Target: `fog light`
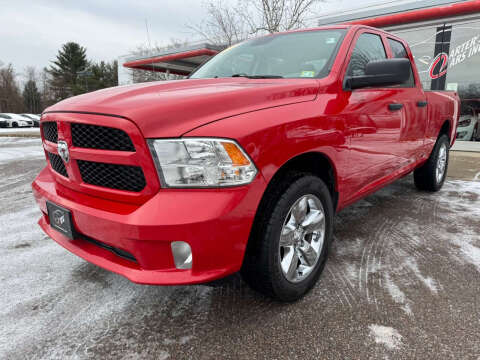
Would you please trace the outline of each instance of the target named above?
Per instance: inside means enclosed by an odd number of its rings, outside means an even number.
[[[181,241],[171,242],[172,255],[173,254],[175,265],[177,269],[191,269],[192,265],[192,254],[190,245],[188,243]]]

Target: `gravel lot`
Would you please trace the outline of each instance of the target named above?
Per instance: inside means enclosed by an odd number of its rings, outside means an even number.
[[[208,359],[212,358],[277,359],[414,359],[480,359],[480,181],[449,180],[441,192],[432,195],[415,191],[411,175],[341,212],[336,219],[335,240],[325,271],[316,287],[302,300],[294,304],[278,304],[252,291],[236,278],[222,286],[158,287],[136,285],[121,277],[98,268],[69,253],[44,235],[36,224],[39,214],[31,194],[30,183],[45,163],[39,139],[0,138],[0,247],[2,254],[0,265],[0,359],[45,358],[103,358]]]

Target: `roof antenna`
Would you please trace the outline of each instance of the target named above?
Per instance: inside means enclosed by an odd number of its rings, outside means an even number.
[[[148,47],[150,52],[149,56],[153,56],[153,50],[151,44],[149,29],[147,18],[145,18],[145,23],[147,35]],[[152,67],[152,72],[155,72],[154,66],[153,62],[151,63]],[[156,76],[155,77],[156,79]]]

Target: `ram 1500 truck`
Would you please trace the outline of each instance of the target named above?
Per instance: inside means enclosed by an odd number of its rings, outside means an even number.
[[[337,211],[413,171],[415,185],[422,191],[438,191],[445,181],[450,146],[454,143],[459,113],[459,99],[454,92],[424,92],[410,49],[402,39],[377,29],[363,26],[331,26],[314,29],[274,34],[246,41],[224,50],[183,80],[147,83],[111,88],[67,99],[47,109],[41,118],[41,131],[47,164],[33,183],[34,194],[43,214],[38,224],[50,237],[67,249],[88,261],[125,277],[136,283],[164,285],[206,283],[239,272],[252,287],[281,301],[294,301],[306,293],[315,283],[323,270],[332,238],[333,218]]]

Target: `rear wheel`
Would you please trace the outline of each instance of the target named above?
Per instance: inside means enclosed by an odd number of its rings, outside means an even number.
[[[426,163],[414,171],[414,179],[416,187],[421,190],[430,191],[434,192],[440,190],[445,180],[448,168],[449,152],[449,138],[445,135],[441,135],[438,139],[430,156]]]
[[[281,301],[294,301],[300,298],[310,290],[318,279],[324,267],[332,234],[334,212],[331,197],[328,189],[321,179],[309,174],[289,174],[275,190],[267,193],[262,201],[263,206],[258,210],[262,212],[257,219],[251,241],[256,244],[247,251],[242,273],[244,279],[256,290]]]

